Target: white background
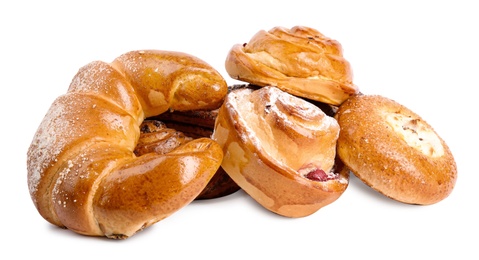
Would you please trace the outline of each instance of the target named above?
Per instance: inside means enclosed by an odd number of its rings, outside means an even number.
[[[477,120],[478,58],[478,9],[473,1],[270,1],[249,0],[237,1],[115,1],[44,1],[1,1],[0,6],[0,24],[1,148],[0,220],[2,241],[0,259],[9,254],[16,259],[27,256],[54,259],[147,259],[288,259],[419,259],[450,258],[477,259],[478,219]],[[448,144],[456,159],[459,175],[454,191],[448,198],[432,206],[416,206],[401,204],[379,195],[353,177],[347,190],[337,201],[308,217],[297,219],[284,218],[267,211],[242,192],[221,199],[192,203],[168,218],[126,240],[120,241],[82,236],[50,225],[40,217],[29,198],[26,175],[26,152],[36,129],[54,99],[65,92],[73,76],[80,67],[94,60],[110,61],[124,52],[139,49],[160,49],[186,52],[201,58],[220,71],[230,84],[236,83],[228,77],[224,68],[225,56],[233,44],[247,42],[257,31],[278,26],[292,27],[296,25],[310,26],[342,44],[345,57],[353,67],[355,83],[363,93],[384,95],[405,105],[427,120]]]

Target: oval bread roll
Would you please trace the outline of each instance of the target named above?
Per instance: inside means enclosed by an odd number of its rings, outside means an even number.
[[[374,189],[388,197],[404,203],[426,205],[438,202],[447,197],[452,191],[456,181],[457,175],[456,163],[450,150],[444,141],[425,120],[409,109],[390,99],[377,95],[357,95],[344,102],[339,108],[335,116],[341,128],[337,147],[338,155],[357,177]]]

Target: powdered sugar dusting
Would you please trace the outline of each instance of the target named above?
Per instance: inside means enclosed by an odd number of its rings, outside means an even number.
[[[77,74],[73,79],[71,83],[68,91],[72,92],[97,94],[104,97],[109,100],[109,102],[115,103],[120,107],[124,108],[132,114],[137,114],[140,105],[138,100],[133,94],[133,89],[129,82],[116,70],[109,64],[101,61],[100,61],[95,61],[81,68]]]
[[[54,165],[57,161],[58,156],[62,153],[65,143],[64,139],[59,138],[59,133],[66,131],[70,128],[70,122],[67,120],[63,120],[65,112],[65,107],[58,100],[53,103],[51,107],[44,118],[37,131],[28,152],[29,161],[28,162],[28,184],[30,192],[33,196],[36,192],[40,181],[45,173],[45,169]]]
[[[34,137],[28,153],[28,174],[29,188],[33,198],[40,185],[51,185],[55,180],[57,174],[55,168],[60,166],[69,155],[68,154],[76,151],[78,146],[86,145],[85,140],[93,138],[100,140],[109,136],[118,135],[119,138],[124,137],[125,145],[130,145],[135,141],[127,137],[129,133],[125,126],[131,124],[131,117],[114,113],[106,109],[107,103],[95,96],[87,94],[73,93],[69,93],[60,97],[54,102],[43,120]],[[96,136],[91,134],[97,131]],[[100,134],[106,132],[107,130],[109,134]],[[89,113],[89,117],[84,115]],[[44,192],[49,192],[46,188]]]
[[[67,161],[67,166],[62,169],[59,174],[57,179],[56,183],[52,192],[54,198],[57,197],[56,201],[53,202],[60,204],[58,205],[63,205],[63,207],[66,207],[66,201],[67,199],[63,201],[57,198],[61,196],[57,196],[61,193],[59,189],[58,188],[62,182],[66,179],[68,175],[71,171],[74,166],[73,162],[70,160]]]
[[[76,203],[75,195],[77,195],[62,189],[62,183],[69,183],[66,185],[71,187],[75,186],[74,182],[78,179],[84,179],[89,178],[89,171],[82,169],[83,166],[87,166],[94,161],[88,157],[89,152],[90,153],[89,149],[85,149],[82,153],[78,154],[73,160],[68,160],[61,168],[52,191],[52,195],[53,201],[62,207],[67,207],[68,203]],[[72,197],[69,196],[72,195]]]

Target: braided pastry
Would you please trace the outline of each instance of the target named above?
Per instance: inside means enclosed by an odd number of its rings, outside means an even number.
[[[68,228],[80,234],[121,239],[129,237],[141,230],[169,216],[192,201],[201,192],[220,166],[224,154],[218,144],[209,138],[199,138],[186,143],[164,154],[152,153],[136,156],[134,152],[140,133],[140,124],[148,117],[160,114],[168,110],[209,110],[218,108],[222,103],[227,92],[227,85],[221,75],[202,60],[184,53],[151,50],[127,52],[110,63],[95,61],[81,68],[72,81],[67,92],[54,101],[35,134],[27,154],[28,186],[34,204],[43,218],[55,225]]]

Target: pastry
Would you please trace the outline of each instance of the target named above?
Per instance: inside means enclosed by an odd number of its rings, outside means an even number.
[[[195,199],[205,187],[220,166],[223,156],[221,147],[210,138],[199,138],[188,142],[164,154],[149,153],[137,157],[134,153],[140,134],[140,126],[145,119],[171,110],[214,110],[222,104],[227,92],[227,84],[220,74],[209,65],[198,58],[185,53],[153,50],[127,52],[111,62],[94,61],[82,67],[74,77],[66,93],[54,101],[37,130],[30,145],[27,156],[28,185],[32,201],[42,217],[52,224],[86,235],[123,239],[171,215]]]
[[[339,105],[352,95],[358,93],[358,88],[353,83],[353,74],[349,62],[343,57],[342,48],[338,41],[330,39],[313,28],[302,26],[296,26],[290,29],[282,27],[275,27],[268,31],[261,30],[252,37],[248,43],[234,45],[228,53],[225,63],[226,72],[234,79],[247,82],[259,86],[275,86],[288,93],[305,98],[333,105]]]
[[[213,132],[214,124],[217,113],[217,109],[210,111],[179,111],[166,112],[156,117],[150,118],[144,121],[140,127],[140,137],[134,152],[138,156],[148,153],[154,152],[164,154],[181,145],[196,138],[206,137],[210,138]],[[241,188],[224,172],[221,166],[214,175],[200,194],[194,199],[200,200],[220,198],[234,193]]]
[[[336,157],[336,143],[339,133],[339,126],[334,118],[327,116],[322,110],[308,102],[287,93],[273,86],[268,86],[258,89],[245,88],[232,91],[228,94],[224,103],[219,110],[212,138],[222,147],[224,154],[222,167],[227,173],[241,188],[266,209],[283,216],[290,217],[303,217],[311,214],[338,199],[348,186],[349,172]]]

